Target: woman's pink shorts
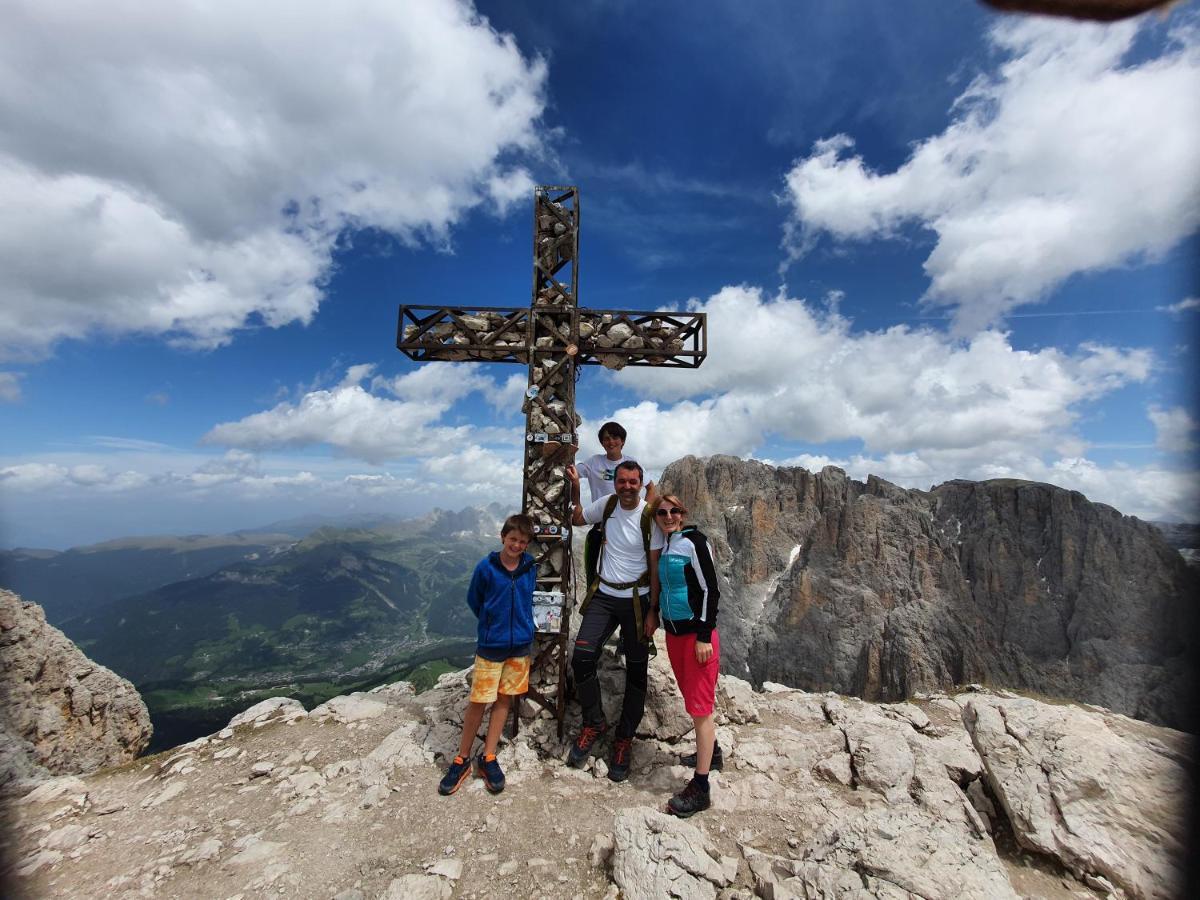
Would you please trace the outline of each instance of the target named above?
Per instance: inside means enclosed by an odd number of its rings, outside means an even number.
[[[667,632],[666,640],[669,659],[684,700],[686,712],[695,718],[711,715],[714,709],[715,691],[719,667],[720,645],[718,633],[715,629],[712,633],[713,654],[704,665],[697,663],[695,653],[696,634],[677,635]]]

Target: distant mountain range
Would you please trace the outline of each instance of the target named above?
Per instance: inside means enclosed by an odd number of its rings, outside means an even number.
[[[293,696],[310,703],[431,664],[436,671],[466,664],[473,649],[474,619],[464,599],[472,567],[497,545],[503,509],[437,510],[418,519],[342,519],[337,526],[301,519],[235,535],[122,539],[63,552],[22,550],[0,552],[0,584],[43,606],[48,616],[93,659],[134,682],[147,701],[157,732],[153,749],[175,743],[227,719],[227,713],[268,694]]]

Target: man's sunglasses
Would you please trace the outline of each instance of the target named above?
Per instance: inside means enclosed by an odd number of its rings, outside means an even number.
[[[656,515],[662,517],[666,517],[670,515],[687,515],[687,510],[681,507],[661,507],[656,511]]]

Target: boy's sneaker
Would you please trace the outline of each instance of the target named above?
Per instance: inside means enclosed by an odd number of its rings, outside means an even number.
[[[608,761],[608,778],[616,782],[624,781],[628,776],[631,759],[633,738],[617,738],[614,742],[612,752]]]
[[[590,725],[585,723],[576,739],[572,744],[568,756],[567,763],[570,767],[577,768],[583,765],[596,743],[605,733],[608,727],[606,722],[602,721],[599,725]]]
[[[667,804],[668,812],[678,817],[687,818],[698,812],[708,809],[711,805],[710,792],[700,787],[693,779],[685,787],[681,792],[671,797]]]
[[[455,756],[446,773],[440,782],[438,787],[439,795],[450,795],[457,791],[464,781],[471,774],[471,767],[469,761],[461,756]]]
[[[494,795],[503,791],[505,786],[505,777],[495,756],[488,757],[480,753],[476,758],[476,774],[483,779],[487,790]]]
[[[723,754],[719,745],[715,745],[714,748],[710,765],[710,771],[723,771]],[[697,761],[697,753],[695,752],[680,756],[680,763],[684,766],[695,769]]]

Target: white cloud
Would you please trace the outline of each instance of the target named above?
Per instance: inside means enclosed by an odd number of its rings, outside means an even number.
[[[689,306],[708,315],[710,356],[699,370],[624,370],[613,378],[647,399],[610,413],[629,430],[628,451],[653,473],[685,454],[705,456],[717,453],[762,458],[776,441],[814,445],[813,450],[780,461],[815,470],[834,463],[860,479],[871,473],[903,485],[922,488],[954,478],[1020,478],[1050,482],[1081,491],[1124,512],[1151,518],[1186,518],[1200,514],[1197,473],[1155,464],[1102,466],[1084,456],[1088,446],[1079,425],[1108,394],[1149,379],[1156,365],[1150,351],[1084,344],[1072,352],[1059,349],[1016,350],[1003,332],[982,332],[967,342],[934,330],[896,327],[881,331],[854,331],[846,318],[795,299],[765,297],[759,289],[727,287],[706,301]],[[852,454],[820,452],[826,442],[861,442],[865,450]]]
[[[709,357],[698,370],[626,369],[616,379],[651,400],[612,413],[628,429],[640,460],[656,467],[686,453],[746,455],[772,436],[811,444],[860,439],[870,453],[958,449],[984,459],[1014,448],[1071,449],[1080,442],[1074,428],[1084,406],[1125,385],[1147,380],[1154,366],[1150,351],[1085,344],[1072,353],[1051,348],[1035,351],[1016,350],[1002,332],[987,331],[965,342],[938,331],[897,326],[883,331],[853,331],[849,320],[794,299],[765,297],[758,288],[727,287],[705,302],[690,305],[708,315]]]
[[[1167,409],[1152,405],[1148,410],[1148,415],[1156,430],[1156,445],[1162,450],[1169,453],[1191,453],[1197,446],[1195,435],[1200,424],[1184,407],[1175,407]]]
[[[215,456],[174,449],[164,452],[151,448],[45,454],[30,462],[0,458],[0,493],[6,514],[0,522],[0,545],[67,547],[123,535],[216,533],[259,526],[297,516],[363,514],[418,515],[435,505],[447,507],[494,502],[516,503],[520,495],[520,470],[514,462],[467,445],[430,468],[408,459],[389,469],[365,472],[353,461],[316,457],[252,454],[237,449]],[[70,507],[72,515],[64,519],[60,510]]]
[[[861,480],[872,474],[905,487],[925,489],[953,478],[976,480],[1011,478],[1049,483],[1082,493],[1094,502],[1107,503],[1123,513],[1150,520],[1193,521],[1200,519],[1200,472],[1168,468],[1157,464],[1137,465],[1118,464],[1103,466],[1084,457],[1061,456],[1044,459],[1032,454],[1015,451],[1000,458],[984,460],[966,455],[921,451],[901,454],[886,454],[874,457],[857,454],[845,459],[802,456],[781,461],[780,465],[801,466],[815,471],[827,464],[835,465]]]
[[[16,403],[22,399],[22,392],[20,383],[23,373],[7,371],[0,371],[0,403]]]
[[[123,460],[137,467],[122,469],[111,466],[112,455],[95,457],[96,461],[67,464],[48,460],[0,467],[0,484],[11,500],[19,495],[74,497],[121,494],[162,503],[176,502],[182,497],[212,496],[215,490],[234,490],[242,498],[282,491],[292,492],[296,489],[326,490],[342,481],[336,477],[320,477],[307,470],[265,470],[259,456],[234,449],[218,458],[182,458],[183,466],[163,467],[153,454],[159,445],[143,441],[144,447],[124,447],[127,453]],[[194,466],[187,470],[188,461]]]
[[[0,468],[0,485],[7,491],[34,493],[51,489],[67,487],[116,492],[142,487],[150,483],[151,479],[147,474],[131,470],[114,471],[97,464],[83,464],[68,466],[52,463],[33,462],[14,465]]]
[[[1179,315],[1190,310],[1200,309],[1200,298],[1190,297],[1173,304],[1155,307],[1156,310],[1169,313],[1175,315]]]
[[[519,498],[523,475],[519,453],[506,453],[502,454],[474,443],[457,449],[446,448],[446,452],[423,461],[422,470],[449,495],[470,497],[473,501],[478,498],[495,499],[499,497]]]
[[[320,302],[336,239],[344,226],[382,228],[409,242],[427,240],[446,245],[450,226],[481,202],[499,210],[528,194],[532,179],[510,157],[536,151],[546,77],[543,61],[525,59],[510,36],[498,35],[466,0],[369,1],[339,6],[271,0],[246,6],[222,4],[148,4],[119,0],[106,6],[35,4],[7,11],[0,41],[0,261],[0,356],[37,358],[59,340],[96,332],[161,334],[177,344],[211,348],[226,343],[239,328],[310,322]]]
[[[934,231],[938,241],[924,264],[931,281],[926,300],[953,309],[960,333],[969,334],[993,322],[1017,305],[1038,300],[1072,274],[1136,263],[1161,256],[1200,225],[1200,37],[1194,29],[1177,29],[1168,50],[1151,59],[1129,61],[1137,24],[1097,26],[1024,19],[1004,21],[991,31],[991,40],[1006,59],[994,77],[979,77],[955,103],[947,129],[915,146],[909,159],[892,173],[873,171],[844,134],[817,142],[811,155],[798,161],[786,177],[785,199],[793,209],[785,243],[794,258],[808,252],[823,233],[845,241],[896,237],[904,226],[914,223]]]
[[[238,421],[215,425],[203,438],[205,443],[257,451],[273,448],[328,446],[341,454],[378,464],[410,457],[421,458],[439,456],[457,446],[487,438],[513,443],[515,432],[468,426],[449,426],[437,424],[456,402],[474,392],[489,397],[506,395],[509,384],[500,387],[467,365],[447,364],[423,367],[389,380],[372,376],[373,365],[351,366],[342,382],[334,388],[310,391],[296,403],[286,402]],[[390,399],[372,391],[386,391],[399,399]],[[372,392],[361,386],[369,379]]]

